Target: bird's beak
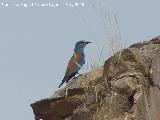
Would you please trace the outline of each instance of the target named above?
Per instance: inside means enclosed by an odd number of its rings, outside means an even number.
[[[86,41],[86,44],[88,44],[92,42]]]

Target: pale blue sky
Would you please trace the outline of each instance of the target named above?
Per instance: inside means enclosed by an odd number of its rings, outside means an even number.
[[[0,118],[3,120],[33,120],[34,118],[30,105],[30,103],[43,98],[51,96],[57,88],[63,77],[67,63],[72,53],[76,41],[83,39],[94,42],[88,46],[85,51],[87,55],[87,63],[89,63],[89,58],[98,59],[99,52],[97,48],[107,44],[106,39],[103,21],[98,10],[100,8],[94,8],[90,2],[85,0],[80,0],[86,3],[85,7],[77,8],[72,8],[63,6],[55,8],[32,8],[0,7],[0,93],[1,97],[0,104]],[[149,39],[160,34],[159,30],[160,12],[160,0],[123,0],[119,1],[115,0],[106,0],[106,6],[111,7],[117,17],[120,28],[120,31],[123,39],[127,40],[127,46],[133,43]],[[93,4],[97,2],[93,0]],[[105,59],[108,55],[104,55]],[[11,3],[18,1],[20,0],[16,0]]]

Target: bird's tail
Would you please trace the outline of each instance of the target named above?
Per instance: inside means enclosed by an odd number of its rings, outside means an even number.
[[[70,79],[74,77],[77,73],[77,71],[69,75],[65,75],[61,83],[58,88],[60,88],[64,83],[64,82],[68,83]]]
[[[58,88],[60,88],[62,86],[65,81],[62,80],[62,81]]]
[[[64,82],[61,82],[61,83],[58,88],[60,88],[62,86]]]
[[[66,80],[65,77],[64,77],[58,88],[59,88],[63,85]]]

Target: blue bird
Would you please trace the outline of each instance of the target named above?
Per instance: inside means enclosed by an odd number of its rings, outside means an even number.
[[[73,55],[69,61],[66,71],[65,75],[60,85],[59,86],[60,89],[61,85],[63,85],[64,82],[68,83],[71,78],[73,78],[77,73],[78,75],[78,72],[85,63],[85,58],[84,49],[87,44],[92,43],[88,41],[80,40],[82,41],[78,41],[75,46]]]

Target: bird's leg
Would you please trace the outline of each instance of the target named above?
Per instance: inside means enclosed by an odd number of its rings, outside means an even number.
[[[76,73],[78,74],[77,77],[79,77],[83,75],[84,74]]]
[[[75,76],[74,75],[73,79],[77,79],[79,77]]]
[[[79,73],[78,73],[77,72],[78,76],[83,75]]]
[[[68,96],[68,88],[66,88],[66,94],[65,92],[66,95],[66,99]]]

